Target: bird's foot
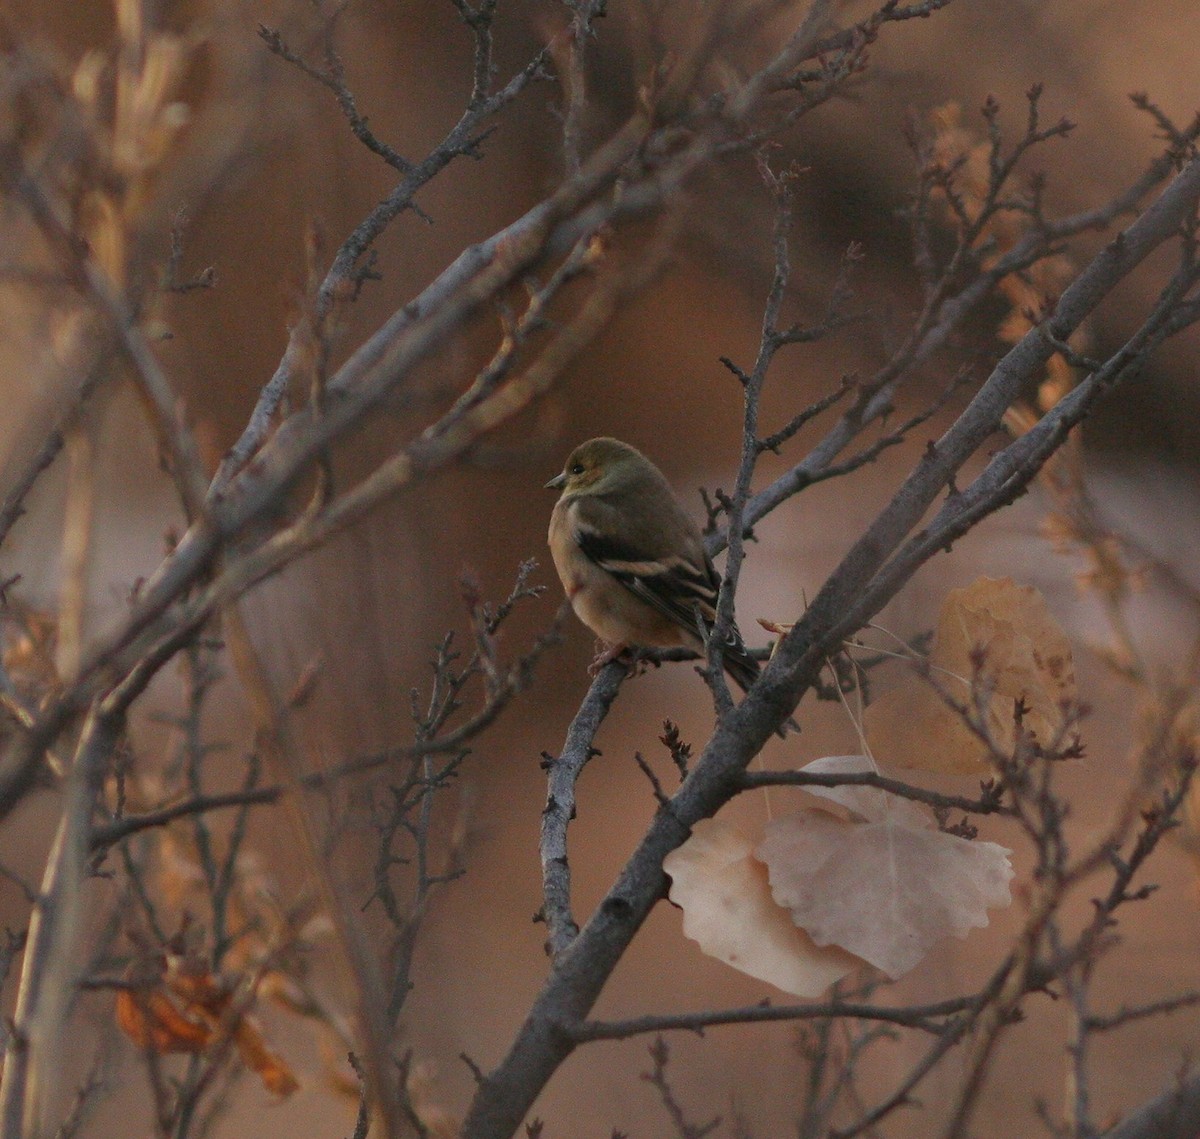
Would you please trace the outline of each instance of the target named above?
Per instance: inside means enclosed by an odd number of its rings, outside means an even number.
[[[611,644],[602,640],[597,640],[595,645],[597,654],[589,666],[587,671],[589,676],[594,677],[607,665],[629,651],[628,646],[623,644]]]
[[[640,656],[637,649],[625,644],[612,644],[598,639],[596,643],[596,656],[587,669],[589,676],[594,677],[607,665],[619,659],[625,666],[629,675],[637,675],[647,667],[649,662]]]

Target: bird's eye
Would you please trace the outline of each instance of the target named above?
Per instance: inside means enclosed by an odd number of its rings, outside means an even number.
[[[584,466],[580,463],[575,463],[570,469],[570,473],[577,476],[584,473]]]

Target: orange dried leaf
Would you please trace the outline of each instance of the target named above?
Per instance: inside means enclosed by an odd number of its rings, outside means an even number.
[[[184,958],[171,958],[168,962],[168,983],[172,992],[183,1001],[188,1012],[204,1017],[220,1032],[223,1020],[231,1010],[233,994],[230,984],[206,968]],[[282,1098],[290,1095],[299,1087],[296,1079],[284,1061],[269,1048],[255,1022],[242,1012],[232,1033],[240,1055],[247,1067],[258,1075],[269,1092]]]
[[[282,1059],[268,1047],[259,1029],[249,1018],[243,1017],[239,1022],[235,1034],[235,1038],[241,1058],[248,1068],[257,1074],[268,1091],[281,1098],[285,1098],[295,1092],[300,1085],[290,1069]]]
[[[140,1047],[160,1053],[198,1054],[226,1038],[225,1033],[230,1031],[243,1063],[258,1075],[268,1091],[283,1098],[297,1090],[298,1084],[287,1064],[269,1048],[256,1024],[246,1015],[239,1016],[235,1025],[231,1023],[233,993],[231,985],[198,962],[179,954],[168,954],[158,985],[119,990],[114,1013],[119,1027]]]
[[[218,1020],[229,1004],[232,996],[229,985],[206,968],[194,966],[184,959],[171,956],[168,960],[167,983],[170,991],[182,1000],[189,1011],[199,1013],[211,1020]]]
[[[698,942],[704,953],[798,997],[816,997],[859,963],[854,956],[834,946],[819,948],[772,898],[765,867],[752,855],[757,841],[722,820],[708,819],[695,824],[690,839],[664,859],[664,868],[672,880],[669,898],[684,911],[684,934]]]
[[[122,989],[116,994],[115,1015],[118,1026],[139,1047],[159,1053],[201,1053],[213,1038],[210,1026],[190,1020],[180,1011],[164,993],[151,990]]]

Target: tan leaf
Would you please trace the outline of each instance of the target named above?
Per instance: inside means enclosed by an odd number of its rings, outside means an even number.
[[[873,753],[894,767],[919,769],[951,774],[983,773],[988,771],[987,750],[976,735],[923,679],[910,676],[897,688],[885,693],[871,703],[864,712],[863,724],[868,743]],[[957,699],[964,700],[969,697],[969,686],[939,677],[939,683]]]
[[[819,946],[840,946],[896,978],[914,967],[936,942],[951,934],[964,937],[971,928],[987,926],[987,909],[1011,904],[1008,882],[1013,874],[1006,849],[989,842],[969,842],[955,836],[902,823],[889,813],[882,821],[847,822],[821,811],[803,811],[771,822],[754,854],[767,865],[772,895]]]
[[[814,998],[860,963],[855,957],[835,946],[819,948],[772,898],[765,867],[752,856],[756,840],[723,821],[709,818],[696,824],[689,839],[664,860],[664,868],[672,880],[670,899],[684,911],[684,934],[698,942],[703,952],[751,976],[767,981],[791,995]]]
[[[421,1124],[425,1135],[432,1139],[457,1139],[461,1129],[460,1122],[439,1100],[436,1087],[437,1075],[436,1065],[430,1061],[423,1061],[413,1065],[409,1072],[406,1088],[414,1112]]]
[[[987,729],[1000,748],[1011,749],[1015,738],[1013,709],[1017,700],[1023,700],[1027,710],[1023,725],[1045,746],[1061,731],[1064,707],[1077,699],[1071,644],[1048,611],[1041,594],[1031,586],[1019,586],[1010,579],[980,578],[968,587],[949,592],[943,604],[930,657],[931,677],[953,700],[971,705],[976,651],[981,650],[980,680],[992,694],[986,712]],[[913,677],[871,704],[864,715],[864,727],[872,752],[890,764],[947,772],[981,772],[987,769],[987,748],[922,678]]]

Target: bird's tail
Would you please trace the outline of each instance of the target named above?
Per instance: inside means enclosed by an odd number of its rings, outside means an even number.
[[[750,653],[736,627],[731,630],[730,638],[723,650],[723,666],[730,676],[745,693],[761,673],[761,665]]]
[[[722,658],[724,668],[744,693],[748,690],[762,672],[760,662],[753,657],[744,642],[738,629],[734,626],[724,649]],[[777,733],[781,738],[785,738],[789,730],[799,733],[799,726],[793,718],[789,717],[779,729]]]

